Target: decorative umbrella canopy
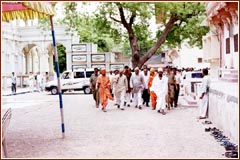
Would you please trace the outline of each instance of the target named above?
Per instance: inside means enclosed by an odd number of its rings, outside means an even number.
[[[53,42],[54,49],[54,53],[56,69],[58,84],[59,101],[60,105],[61,122],[62,132],[62,136],[64,139],[65,135],[65,129],[64,122],[63,109],[62,96],[60,78],[59,67],[57,51],[55,36],[53,22],[53,17],[55,14],[55,12],[51,5],[51,3],[43,2],[2,2],[2,21],[4,21],[8,22],[15,19],[21,19],[25,20],[38,18],[38,19],[46,17],[49,17],[51,25]]]
[[[55,12],[50,3],[44,2],[2,2],[2,21],[4,21],[8,22],[12,20],[19,19],[23,19],[25,20],[38,18],[38,19],[50,16],[54,16],[55,14]]]

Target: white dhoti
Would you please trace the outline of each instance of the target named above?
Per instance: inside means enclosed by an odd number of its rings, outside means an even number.
[[[120,104],[120,108],[124,108],[124,104],[126,91],[125,90],[121,90],[121,91],[116,92],[116,101],[119,106]]]
[[[130,102],[132,93],[126,93],[125,96],[125,101],[127,105],[130,105]]]
[[[134,92],[134,104],[135,106],[139,106],[142,105],[142,91],[140,90],[136,92]]]
[[[156,109],[158,110],[162,109],[163,111],[166,107],[166,103],[165,94],[161,94],[157,95],[157,102]]]
[[[201,117],[206,117],[207,113],[208,104],[209,98],[209,96],[208,95],[204,95],[203,99],[200,99],[199,102],[199,112],[201,113],[199,113]]]

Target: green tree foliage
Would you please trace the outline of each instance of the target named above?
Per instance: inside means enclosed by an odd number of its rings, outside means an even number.
[[[66,70],[66,46],[65,48],[62,44],[58,44],[57,47],[58,60],[60,73],[61,73]],[[55,59],[54,61],[54,70],[56,70]]]
[[[111,50],[115,44],[115,42],[120,42],[120,37],[117,31],[114,29],[110,29],[110,23],[106,21],[103,19],[101,19],[97,16],[95,16],[87,14],[79,14],[77,11],[77,2],[64,2],[65,17],[60,22],[60,24],[67,24],[68,30],[70,33],[77,32],[80,37],[79,43],[90,42],[94,43],[98,45],[98,51],[103,51],[107,52]],[[111,37],[116,37],[119,36],[119,38],[114,39]],[[103,25],[105,25],[105,27],[101,28]]]
[[[191,46],[192,45],[201,46],[202,39],[202,35],[204,35],[208,32],[208,28],[200,26],[200,24],[205,17],[205,7],[203,3],[199,2],[158,2],[154,3],[144,2],[102,2],[99,8],[99,13],[100,17],[105,17],[105,19],[112,22],[111,26],[112,28],[118,25],[122,25],[125,29],[125,32],[118,32],[122,35],[128,37],[131,49],[132,55],[132,61],[133,67],[139,66],[140,67],[154,54],[158,51],[160,51],[159,48],[165,46],[169,48],[173,48],[180,44],[183,40],[187,40]],[[163,15],[161,16],[163,23],[159,27],[159,29],[155,39],[151,39],[148,27],[149,27],[149,19],[155,15]]]

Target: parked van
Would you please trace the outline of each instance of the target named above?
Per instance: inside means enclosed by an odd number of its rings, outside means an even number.
[[[85,94],[90,94],[91,92],[90,84],[89,79],[94,72],[94,70],[92,69],[82,69],[80,70],[68,71],[64,71],[61,75],[61,80],[60,78],[62,94],[63,93],[69,90],[71,90],[78,91],[83,90]],[[49,82],[45,85],[45,89],[46,91],[50,91],[52,95],[54,95],[58,94],[58,88],[57,90],[58,83],[57,79]]]
[[[183,85],[184,95],[191,95],[191,94],[195,96],[199,93],[196,92],[198,92],[196,86],[201,86],[202,82],[203,76],[201,71],[194,71],[190,72],[186,72],[183,76],[183,83],[182,83]]]

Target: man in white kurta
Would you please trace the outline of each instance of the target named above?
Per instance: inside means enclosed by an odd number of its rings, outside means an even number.
[[[145,87],[144,79],[142,75],[142,74],[139,73],[139,69],[137,66],[135,69],[135,73],[132,74],[130,81],[130,87],[132,90],[134,94],[134,102],[135,108],[143,109],[142,108],[142,94],[143,90]]]
[[[111,86],[112,91],[110,92],[113,94],[113,98],[114,97],[116,97],[116,90],[115,90],[117,83],[118,74],[119,70],[115,70],[113,75],[112,73],[111,76],[109,75]],[[114,98],[114,104],[117,105],[117,103],[116,98]]]
[[[120,71],[118,77],[117,75],[116,87],[115,85],[115,90],[116,100],[119,107],[120,105],[120,109],[123,110],[124,110],[124,105],[125,97],[128,86],[128,82],[126,77],[123,73],[123,71]]]
[[[200,109],[199,107],[200,111],[200,116],[197,118],[202,119],[203,119],[207,117],[208,102],[209,100],[209,88],[210,80],[208,75],[208,71],[207,69],[203,69],[203,73],[202,71],[203,77],[201,89],[200,98],[199,96],[200,102],[200,107],[199,105]]]
[[[152,88],[151,86],[150,91],[153,91],[157,96],[157,103],[156,108],[158,112],[163,114],[164,116],[165,114],[164,110],[166,106],[166,101],[165,97],[167,93],[168,89],[167,90],[168,86],[168,80],[166,76],[163,76],[163,72],[161,68],[158,69],[158,75],[153,79]]]
[[[142,97],[143,99],[143,106],[146,102],[146,106],[149,107],[150,94],[148,92],[148,82],[150,75],[150,73],[149,73],[147,68],[145,68],[141,73],[144,79],[145,87],[143,91]]]

